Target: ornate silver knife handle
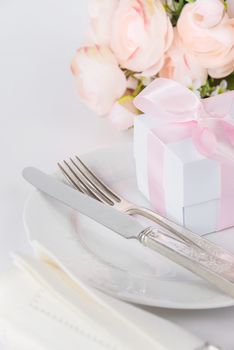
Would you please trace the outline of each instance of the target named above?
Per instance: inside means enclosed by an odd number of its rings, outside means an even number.
[[[128,213],[131,214],[139,215],[153,221],[162,227],[170,232],[176,237],[183,241],[208,253],[217,257],[225,261],[228,261],[234,264],[234,254],[230,252],[224,248],[194,233],[188,229],[181,226],[155,212],[147,208],[139,207],[129,207]]]
[[[160,229],[156,229],[151,227],[148,227],[140,233],[138,237],[139,241],[144,245],[167,257],[171,260],[205,279],[230,296],[234,298],[234,263],[211,254],[205,251],[201,251],[199,248],[188,243],[180,241],[168,235]]]

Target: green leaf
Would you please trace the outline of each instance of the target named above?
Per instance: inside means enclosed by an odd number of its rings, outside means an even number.
[[[186,4],[186,0],[172,0],[173,4],[173,6],[168,5],[166,1],[166,7],[165,7],[168,14],[171,20],[173,26],[175,26],[182,10],[185,4]]]
[[[224,7],[227,12],[228,9],[228,5],[227,0],[224,0]]]
[[[227,78],[224,79],[227,81],[228,85],[228,89],[230,90],[234,90],[234,73],[230,74]]]
[[[217,79],[213,79],[211,78],[209,77],[210,82],[211,80],[212,79],[212,86],[216,86],[220,84],[220,83],[223,79],[227,81],[228,85],[227,89],[230,90],[234,90],[234,72],[232,73],[228,76],[223,78]]]
[[[131,102],[134,98],[134,96],[130,95],[125,95],[121,97],[118,99],[118,102],[121,104],[123,104],[127,102]]]
[[[179,15],[184,5],[184,0],[179,0],[178,2],[174,2],[174,4],[176,11],[175,11],[177,15]]]
[[[135,97],[144,89],[144,86],[142,81],[139,81],[137,86],[135,90],[133,91],[132,96]]]

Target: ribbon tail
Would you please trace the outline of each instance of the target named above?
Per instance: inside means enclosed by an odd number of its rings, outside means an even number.
[[[196,147],[199,153],[203,154],[204,156],[209,157],[216,153],[218,148],[218,142],[215,133],[210,129],[206,127],[197,127],[194,131],[193,136],[192,136],[194,144]]]
[[[218,95],[205,99],[202,100],[202,104],[205,111],[213,117],[226,117],[234,121],[234,91],[228,91],[228,92]]]

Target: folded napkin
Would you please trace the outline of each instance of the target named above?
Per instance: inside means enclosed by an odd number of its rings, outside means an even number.
[[[10,349],[25,350],[61,350],[67,349],[102,350],[139,350],[144,348],[148,350],[190,350],[202,348],[203,342],[179,327],[140,309],[111,297],[73,281],[70,277],[50,261],[48,262],[16,254],[14,258],[15,267],[0,278],[0,338]]]

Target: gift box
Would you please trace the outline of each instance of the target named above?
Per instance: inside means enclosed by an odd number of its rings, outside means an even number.
[[[190,90],[171,80],[158,78],[139,94],[135,100],[136,107],[145,113],[136,119],[134,127],[134,152],[137,181],[139,189],[150,202],[157,212],[201,235],[234,226],[234,119],[232,113],[234,97],[234,93],[230,92],[207,99],[201,100]]]

